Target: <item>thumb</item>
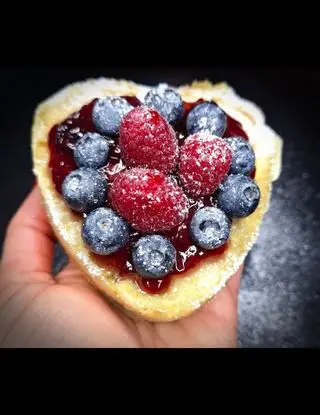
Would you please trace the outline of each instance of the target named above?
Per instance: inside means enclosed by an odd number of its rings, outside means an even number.
[[[50,275],[51,271],[54,245],[54,238],[52,230],[41,202],[41,196],[38,188],[36,185],[27,197],[8,225],[4,246],[1,267],[1,276],[2,282],[7,279],[17,282],[26,282],[31,276],[39,280],[51,279]]]

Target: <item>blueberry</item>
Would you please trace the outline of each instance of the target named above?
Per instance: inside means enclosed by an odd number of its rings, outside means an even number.
[[[135,269],[142,277],[158,279],[167,275],[172,269],[175,263],[176,255],[176,250],[169,240],[160,235],[146,235],[148,236],[141,237],[133,247],[132,256],[133,264]]]
[[[230,147],[232,152],[232,161],[229,173],[234,174],[250,174],[254,170],[255,166],[255,154],[253,149],[248,141],[241,137],[235,136],[236,137],[231,137],[226,140]]]
[[[96,170],[91,168],[81,168],[71,172],[65,179],[62,185],[62,194],[67,205],[73,210],[79,212],[88,212],[103,205],[106,198],[107,183],[103,174]]]
[[[74,151],[74,158],[76,163],[78,167],[89,167],[98,169],[106,164],[108,156],[109,150],[109,143],[107,139],[99,134],[89,132],[84,134],[76,144]]]
[[[121,122],[123,118],[133,107],[127,100],[121,97],[105,97],[97,100],[93,107],[92,114],[92,121],[96,129],[101,133],[107,135],[114,135],[118,133]]]
[[[240,175],[230,175],[222,184],[217,193],[217,206],[226,213],[229,217],[244,217],[248,216],[255,211],[259,203],[260,197],[260,191],[258,186],[252,179],[247,176],[238,174]]]
[[[215,207],[204,207],[197,211],[191,219],[189,232],[191,238],[195,244],[203,248],[203,249],[212,250],[217,248],[224,244],[228,239],[230,234],[230,221],[224,212]]]
[[[210,134],[218,136],[222,136],[226,130],[227,124],[226,114],[215,104],[210,102],[204,102],[194,107],[189,113],[187,117],[186,124],[187,131],[189,135],[199,132],[206,132]]]
[[[109,255],[115,252],[124,246],[129,241],[129,225],[117,214],[113,210],[109,208],[100,207],[92,211],[84,220],[82,228],[82,239],[89,250],[98,255]]]
[[[180,94],[166,84],[162,83],[156,87],[149,90],[144,99],[144,104],[149,107],[154,109],[162,115],[171,124],[175,123],[182,119],[184,112],[184,108],[182,99]]]

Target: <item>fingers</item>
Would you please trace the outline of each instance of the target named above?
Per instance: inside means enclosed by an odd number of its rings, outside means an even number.
[[[69,263],[63,269],[56,277],[55,279],[58,284],[70,286],[82,286],[88,288],[92,288],[92,287],[88,281],[83,274],[83,273],[77,265],[73,261],[69,261]]]
[[[229,317],[232,319],[236,317],[237,309],[238,297],[243,270],[243,266],[242,264],[235,274],[230,278],[225,287],[220,290],[213,298],[204,308],[205,309],[207,308],[212,310],[221,316]]]
[[[238,296],[243,268],[242,265],[238,270],[229,280],[226,286],[219,292],[201,309],[196,313],[187,318],[188,325],[195,331],[194,336],[206,347],[231,347],[233,348],[237,346],[237,308]]]
[[[243,263],[238,270],[231,278],[228,283],[228,286],[231,293],[234,298],[237,299],[240,288],[241,283],[241,279],[243,272]]]
[[[50,279],[54,245],[54,236],[52,230],[41,202],[41,197],[37,185],[27,197],[9,224],[5,240],[1,268],[1,276],[2,280],[8,278],[13,279],[17,282],[21,282],[26,281],[28,277],[36,277],[41,280]]]

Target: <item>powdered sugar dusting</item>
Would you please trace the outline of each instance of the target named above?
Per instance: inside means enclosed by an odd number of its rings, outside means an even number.
[[[128,103],[126,99],[119,97],[105,97],[97,100],[93,108],[92,115],[92,120],[94,125],[97,130],[103,134],[117,134],[119,129],[120,124],[123,118],[133,107],[133,106]]]
[[[216,104],[209,102],[205,102],[198,105],[192,109],[189,113],[186,121],[186,125],[188,133],[192,134],[200,132],[206,132],[220,136],[224,134],[227,124],[226,115],[221,108],[219,108]]]
[[[174,266],[176,254],[176,251],[173,244],[161,235],[148,235],[139,239],[133,248],[132,258],[135,269],[139,270],[140,274],[141,275],[148,278],[162,278],[170,272]]]
[[[218,187],[227,173],[230,167],[232,157],[230,148],[224,140],[208,133],[200,133],[189,136],[182,146],[179,165],[179,173],[183,186],[189,194],[195,197],[203,196],[212,194]]]
[[[253,213],[259,204],[260,196],[260,190],[256,183],[250,178],[241,174],[237,175],[231,174],[221,185],[218,193],[217,204],[223,211],[232,217],[245,217]]]
[[[123,120],[120,130],[120,136],[119,141],[123,159],[129,167],[146,167],[156,169],[168,173],[174,170],[178,161],[178,142],[173,129],[163,117],[154,110],[144,106],[140,106],[131,111]]]
[[[63,182],[62,191],[64,199],[68,206],[75,211],[82,212],[87,212],[102,205],[105,200],[106,190],[107,184],[105,179],[101,173],[91,168],[79,168],[79,169],[72,171]]]
[[[110,209],[102,207],[94,210],[84,220],[82,228],[82,237],[87,247],[93,252],[99,255],[109,255],[115,252],[126,244],[129,238],[129,228],[125,221]]]
[[[106,164],[109,152],[109,143],[107,139],[99,134],[90,132],[83,135],[75,145],[74,154],[74,159],[78,167],[83,167],[98,168],[102,167]]]
[[[150,89],[144,98],[145,105],[158,111],[168,122],[172,124],[178,121],[183,117],[184,111],[183,103],[182,99],[180,95],[175,89],[171,88],[168,84],[164,83],[160,83],[157,87]]]
[[[228,218],[224,213],[224,212],[212,206],[208,206],[202,208],[196,212],[191,221],[190,226],[191,237],[196,244],[205,249],[215,249],[224,244],[228,240],[230,233],[230,222]]]
[[[185,218],[188,213],[188,200],[180,187],[170,178],[155,170],[140,168],[132,168],[121,172],[114,181],[111,191],[111,199],[114,206],[118,213],[122,216],[136,229],[142,232],[150,233],[170,229],[180,224]]]

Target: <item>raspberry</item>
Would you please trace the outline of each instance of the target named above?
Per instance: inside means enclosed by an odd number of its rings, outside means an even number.
[[[187,198],[180,187],[169,177],[158,171],[144,168],[132,168],[119,173],[115,179],[111,188],[110,197],[114,209],[137,230],[144,233],[149,233],[167,230],[179,225],[185,218],[188,212],[188,202]]]
[[[228,172],[230,168],[232,157],[231,149],[225,141],[218,137],[202,132],[189,136],[185,141],[181,149],[179,168],[179,174],[183,187],[189,195],[195,198],[211,194],[216,190]]]
[[[173,129],[165,119],[155,110],[145,106],[141,106],[133,109],[125,116],[121,124],[119,141],[121,150],[122,157],[128,167],[145,167],[153,169],[157,169],[165,173],[171,173],[175,168],[178,161],[178,142]]]

